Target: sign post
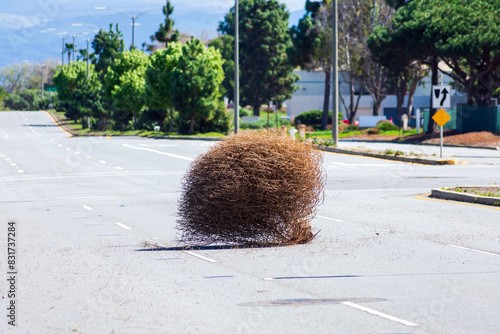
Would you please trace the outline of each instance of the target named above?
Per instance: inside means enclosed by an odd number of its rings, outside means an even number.
[[[443,128],[446,123],[451,119],[451,117],[445,110],[441,108],[436,113],[432,118],[440,127],[440,158],[442,158],[443,140]],[[434,99],[434,94],[433,97]]]

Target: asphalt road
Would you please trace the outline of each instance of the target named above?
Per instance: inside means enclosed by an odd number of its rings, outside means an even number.
[[[309,244],[287,247],[243,249],[201,249],[190,251],[143,251],[142,243],[147,242],[169,247],[177,246],[175,224],[180,181],[191,161],[215,143],[200,141],[160,140],[137,138],[71,138],[54,124],[44,112],[0,112],[0,269],[1,273],[0,332],[15,333],[500,333],[500,209],[431,199],[425,196],[435,187],[500,183],[499,151],[468,150],[468,165],[426,166],[329,153],[325,154],[325,167],[328,177],[325,200],[312,224],[319,237]],[[15,227],[15,285],[11,287],[7,245],[9,229]],[[16,329],[8,324],[9,306],[14,299]],[[13,288],[16,298],[8,297]]]

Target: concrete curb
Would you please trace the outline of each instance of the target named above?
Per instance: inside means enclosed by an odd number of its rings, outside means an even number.
[[[471,194],[457,192],[444,189],[433,189],[430,196],[436,198],[448,200],[466,202],[470,203],[487,205],[500,207],[500,198],[496,197],[490,197]],[[460,188],[474,188],[474,186],[464,186],[466,187],[461,186]],[[500,186],[487,186],[490,187],[500,188]],[[483,187],[481,186],[475,186],[478,187]]]
[[[323,151],[344,154],[361,156],[370,157],[387,160],[411,163],[430,165],[452,165],[457,164],[457,160],[445,159],[436,160],[432,159],[427,159],[415,157],[395,156],[379,154],[367,152],[356,151],[325,146],[318,145],[317,148]]]
[[[387,140],[367,140],[345,139],[340,139],[339,141],[349,142],[364,143],[387,143],[404,145],[408,145],[429,146],[440,147],[440,144],[425,143],[421,143],[412,141],[406,142],[399,142]],[[500,150],[500,147],[473,146],[467,145],[461,146],[463,145],[450,145],[444,144],[443,147],[465,148],[474,149],[498,150]]]

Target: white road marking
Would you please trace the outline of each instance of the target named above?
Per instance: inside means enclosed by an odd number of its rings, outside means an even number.
[[[67,151],[71,151],[71,149],[70,148],[66,148]]]
[[[89,159],[93,159],[93,157],[88,155],[85,155],[85,157]]]
[[[107,164],[107,162],[103,160],[99,160],[100,163],[103,164]]]
[[[10,164],[14,167],[16,167],[18,165],[15,163]]]
[[[190,251],[186,251],[184,252],[190,255],[204,260],[213,263],[218,263],[220,262],[213,259],[206,257]]]
[[[382,164],[372,163],[362,164],[350,163],[338,162],[334,162],[328,167],[341,167],[339,166],[346,167],[392,167],[399,167],[399,165],[393,164],[387,163],[389,164]]]
[[[123,170],[123,168],[121,167],[117,167],[119,166],[115,167],[115,169],[119,170]]]
[[[323,216],[317,215],[316,216],[317,218],[326,219],[324,220],[329,220],[337,222],[342,222],[342,220],[331,218]]]
[[[128,230],[132,230],[132,228],[124,224],[120,223],[115,223],[116,225],[124,229]]]
[[[345,302],[341,302],[341,304],[360,310],[364,311],[373,315],[374,315],[390,320],[394,322],[400,323],[407,326],[418,326],[418,324],[405,320],[386,314],[367,307],[350,302],[346,301]]]
[[[83,208],[89,211],[92,211],[94,209],[86,205],[82,205]]]
[[[19,174],[24,174],[24,171],[20,169],[18,171]]]
[[[471,248],[459,246],[449,244],[451,245],[447,245],[447,246],[460,249],[472,251],[485,254],[496,256],[500,256],[500,254],[484,251]]]
[[[126,144],[122,144],[123,147],[125,147],[133,149],[146,151],[154,153],[161,155],[169,156],[170,157],[179,159],[184,160],[190,161],[194,161],[194,159],[192,158],[181,156],[169,153],[164,152],[157,150],[144,148],[130,145]]]
[[[158,144],[154,145],[146,144],[141,144],[138,146],[147,147],[175,147],[179,145],[173,144]]]

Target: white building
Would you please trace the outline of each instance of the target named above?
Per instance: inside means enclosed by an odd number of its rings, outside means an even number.
[[[308,72],[308,71],[297,70],[293,72],[300,76],[300,80],[295,84],[301,87],[293,94],[290,100],[285,101],[288,116],[295,117],[304,112],[317,109],[323,110],[325,73],[321,71]],[[414,109],[430,109],[431,78],[428,76],[422,80],[414,95],[413,106]],[[358,120],[360,116],[371,116],[373,108],[373,100],[371,96],[365,93],[361,97],[355,119]],[[395,95],[388,95],[382,103],[381,114],[385,116],[389,119],[393,117],[395,119],[397,104],[397,99]],[[451,88],[451,108],[455,108],[456,104],[466,102],[467,97]],[[347,105],[350,100],[349,89],[347,83],[341,79],[343,75],[339,74],[340,83],[339,89]],[[452,79],[445,74],[440,76],[440,84],[445,85],[449,85]],[[346,115],[346,110],[339,97],[339,111]],[[329,107],[331,111],[331,91]],[[405,108],[407,104],[407,95],[405,101]]]

